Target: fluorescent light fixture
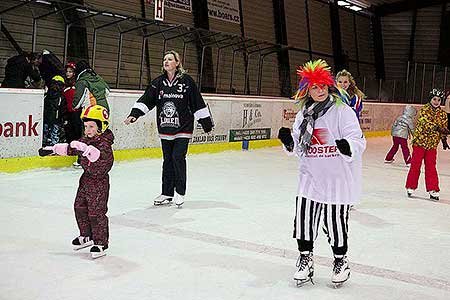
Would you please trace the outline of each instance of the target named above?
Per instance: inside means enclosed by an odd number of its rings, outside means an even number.
[[[48,5],[51,5],[51,3],[47,1],[42,0],[38,0],[35,2]]]
[[[341,6],[347,6],[352,5],[348,2],[344,1],[338,1],[338,5]]]
[[[75,10],[81,12],[86,13],[87,11],[87,10],[79,8],[78,8]]]
[[[358,6],[352,5],[354,6],[347,7],[350,9],[354,11],[358,11],[362,10],[362,8]]]
[[[104,12],[103,14],[102,12],[102,15],[107,16],[113,17],[113,14]]]
[[[121,19],[125,19],[128,17],[121,15],[115,14],[114,17],[123,18]]]

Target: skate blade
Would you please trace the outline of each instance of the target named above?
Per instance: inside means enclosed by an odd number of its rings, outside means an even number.
[[[108,253],[105,252],[107,251],[105,250],[101,252],[93,252],[91,253],[92,259],[96,259],[104,256]]]
[[[332,285],[333,284],[335,289],[340,288],[350,277],[350,273],[349,273],[346,279],[342,281],[332,281]]]
[[[294,278],[294,279],[296,282],[297,287],[300,287],[309,282],[314,285],[314,282],[312,276],[305,279],[298,279]]]
[[[181,208],[184,203],[185,202],[178,204],[176,203],[177,208]]]
[[[89,247],[93,245],[93,241],[90,241],[82,245],[78,246],[73,246],[73,250],[76,251]]]
[[[163,206],[165,205],[170,206],[172,204],[172,200],[168,201],[167,199],[166,201],[160,202],[156,202],[155,200],[154,205],[155,206]]]

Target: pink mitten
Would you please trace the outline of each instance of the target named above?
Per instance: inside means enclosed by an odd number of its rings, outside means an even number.
[[[53,150],[57,155],[66,156],[67,156],[67,152],[68,144],[66,143],[59,143],[61,144],[56,144],[53,146]]]
[[[75,140],[70,143],[70,147],[76,149],[80,151],[85,152],[87,148],[87,145],[85,143],[81,142]]]
[[[99,159],[100,155],[100,151],[98,149],[91,145],[88,145],[86,149],[82,155],[86,157],[87,157],[90,162],[95,162]]]

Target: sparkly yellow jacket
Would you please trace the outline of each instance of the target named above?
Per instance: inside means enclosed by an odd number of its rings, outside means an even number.
[[[448,121],[447,118],[447,114],[440,108],[433,108],[431,103],[427,103],[420,111],[416,127],[413,136],[413,145],[422,147],[428,150],[432,149],[436,149],[439,143],[442,136],[440,132],[436,130],[437,126],[443,128],[447,128]]]

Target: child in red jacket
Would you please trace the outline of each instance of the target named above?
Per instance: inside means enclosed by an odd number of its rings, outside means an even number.
[[[39,149],[39,155],[44,156],[52,154],[63,155],[78,155],[80,159],[80,163],[84,171],[80,179],[74,206],[76,220],[80,231],[80,236],[76,237],[72,242],[75,251],[93,245],[90,250],[93,258],[104,256],[108,245],[109,232],[108,229],[107,205],[110,186],[108,173],[111,169],[114,161],[112,146],[114,138],[112,131],[108,129],[109,123],[109,118],[107,110],[103,107],[95,104],[84,109],[81,116],[84,124],[84,137],[78,140],[73,141],[69,144],[65,143],[46,147]]]

